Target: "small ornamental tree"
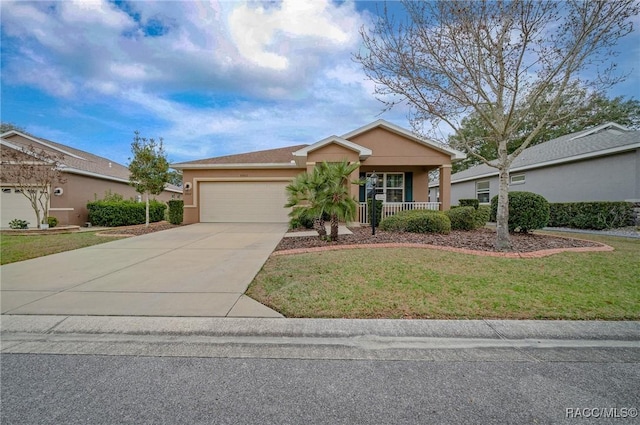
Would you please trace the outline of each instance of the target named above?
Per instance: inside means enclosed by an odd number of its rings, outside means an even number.
[[[18,190],[28,199],[35,213],[39,228],[44,224],[48,224],[49,207],[52,188],[55,184],[61,184],[65,182],[61,171],[64,155],[56,152],[46,150],[30,145],[17,150],[11,149],[3,149],[1,173],[3,184]]]
[[[153,138],[149,139],[140,136],[139,131],[134,131],[134,139],[131,145],[133,156],[130,160],[129,168],[130,172],[130,183],[138,193],[145,195],[146,208],[145,217],[145,225],[149,227],[149,194],[156,195],[161,193],[169,179],[169,164],[163,148],[163,139],[160,138],[158,144]]]

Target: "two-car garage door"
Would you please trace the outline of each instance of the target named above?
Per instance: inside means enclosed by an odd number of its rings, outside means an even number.
[[[252,181],[242,182],[234,181],[226,182],[201,182],[199,187],[200,199],[200,222],[276,222],[281,223],[288,222],[288,214],[291,208],[283,208],[287,201],[286,189],[288,181]]]

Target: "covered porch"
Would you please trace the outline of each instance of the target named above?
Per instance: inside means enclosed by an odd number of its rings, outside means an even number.
[[[374,168],[370,166],[360,166],[359,179],[367,181],[367,185],[358,186],[358,223],[363,224],[370,224],[370,214],[368,210],[373,190],[371,177],[374,173],[377,177],[375,188],[378,200],[382,200],[382,218],[396,214],[401,211],[422,209],[431,210],[446,210],[450,208],[450,185],[445,182],[450,180],[451,168],[449,164],[437,166],[407,166],[403,167],[391,166],[382,166]],[[441,185],[441,190],[445,195],[440,197],[439,202],[429,202],[429,175],[437,169]],[[445,185],[442,187],[443,180]]]

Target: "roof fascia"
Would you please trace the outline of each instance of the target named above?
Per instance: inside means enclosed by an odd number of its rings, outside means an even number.
[[[586,130],[571,138],[570,140],[573,140],[585,137],[596,133],[605,129],[613,127],[621,131],[627,132],[631,130],[627,127],[614,122],[610,122],[605,124],[595,127],[589,130]]]
[[[587,159],[595,158],[633,150],[636,149],[640,149],[640,142],[629,145],[621,146],[604,150],[582,154],[564,158],[518,167],[510,169],[510,173],[530,170],[540,168]],[[459,183],[468,181],[498,175],[498,171],[486,173],[475,176],[468,177],[460,179],[454,179],[452,175],[451,183]]]
[[[42,159],[37,155],[36,155],[25,150],[23,147],[16,145],[5,139],[0,139],[0,144],[9,148],[15,150],[24,154],[32,157],[42,162],[42,163],[46,163],[50,164],[55,162],[51,160]]]
[[[290,163],[248,163],[226,164],[192,164],[188,163],[176,164],[171,164],[170,167],[177,170],[204,169],[259,169],[263,168],[268,169],[282,169],[301,168],[296,165],[294,161]]]
[[[82,157],[50,144],[32,136],[25,134],[15,130],[12,130],[2,134],[1,137],[4,138],[8,135],[18,135],[34,142],[40,144],[56,151],[75,158],[83,160],[87,159]]]
[[[372,153],[371,149],[357,144],[338,136],[333,135],[297,151],[293,152],[293,157],[306,157],[311,152],[333,143],[337,144],[354,151],[358,153],[360,160],[364,160],[373,154]]]

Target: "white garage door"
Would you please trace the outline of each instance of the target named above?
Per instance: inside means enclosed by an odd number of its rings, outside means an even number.
[[[283,207],[287,202],[286,187],[289,182],[202,182],[200,186],[200,222],[274,222],[283,223],[289,220],[288,214],[291,209]]]
[[[15,219],[25,220],[29,222],[29,227],[37,227],[37,220],[34,212],[28,199],[16,189],[6,187],[2,187],[0,191],[0,227],[9,227],[9,222]]]

